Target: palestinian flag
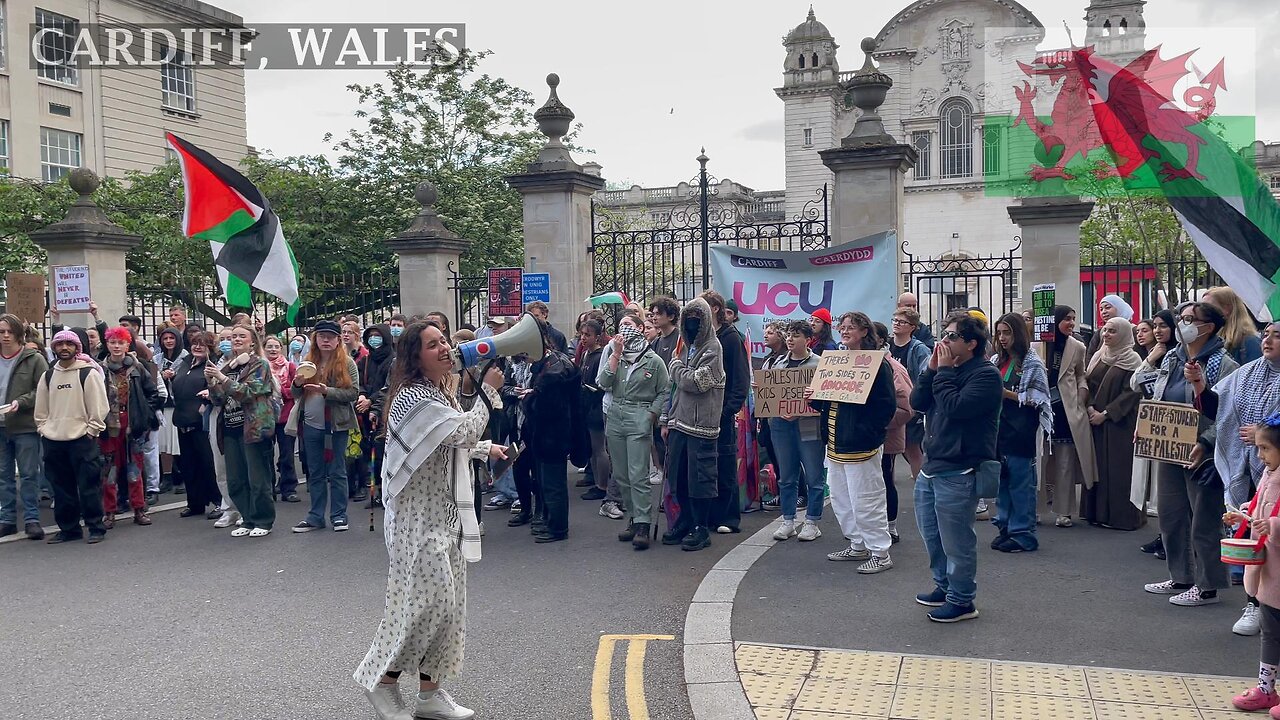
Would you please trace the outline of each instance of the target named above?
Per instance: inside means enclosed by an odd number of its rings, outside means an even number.
[[[617,291],[606,292],[587,298],[587,302],[593,307],[599,308],[605,305],[626,305],[631,301],[625,292]]]
[[[253,307],[252,287],[274,295],[289,306],[287,316],[290,323],[295,322],[300,303],[297,262],[283,234],[279,219],[264,196],[248,179],[207,152],[170,133],[166,133],[167,142],[177,153],[182,172],[184,188],[183,234],[187,237],[208,240],[227,304],[237,307]]]

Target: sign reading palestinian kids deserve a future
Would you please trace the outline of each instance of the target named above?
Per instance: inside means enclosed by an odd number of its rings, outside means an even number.
[[[801,367],[799,368],[781,368],[755,371],[754,378],[755,416],[759,418],[817,416],[817,411],[812,409],[804,396],[804,391],[810,384],[817,368]]]
[[[864,405],[870,392],[885,352],[881,350],[846,350],[825,352],[810,384],[813,399]]]
[[[1135,456],[1187,467],[1191,466],[1191,454],[1197,442],[1200,413],[1191,405],[1154,401],[1143,401],[1139,404],[1136,431]]]

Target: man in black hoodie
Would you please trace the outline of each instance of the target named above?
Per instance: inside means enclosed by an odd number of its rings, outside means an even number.
[[[711,317],[722,351],[725,385],[717,446],[717,497],[711,508],[708,526],[723,534],[740,532],[740,500],[738,478],[736,416],[745,403],[750,386],[752,368],[746,351],[744,338],[731,323],[726,322],[726,301],[718,292],[707,290],[700,295],[711,307]]]
[[[534,541],[542,544],[567,539],[569,508],[567,478],[567,459],[571,458],[576,466],[584,466],[590,457],[590,447],[580,401],[580,373],[570,357],[556,348],[550,326],[539,318],[538,325],[546,349],[544,356],[531,364],[531,387],[519,392],[525,417],[522,433],[526,446],[525,452],[532,454],[533,470],[541,490],[543,522],[534,521]]]
[[[369,498],[368,489],[371,461],[376,484],[379,480],[384,446],[377,440],[379,415],[372,405],[377,395],[386,385],[395,356],[395,343],[388,324],[378,324],[365,329],[361,340],[367,351],[364,356],[357,360],[360,382],[360,393],[356,402],[357,417],[361,433],[361,456],[349,462],[348,473],[353,482],[359,482],[361,486],[353,500],[362,502]],[[370,502],[376,504],[376,492]],[[376,458],[372,457],[376,447]]]
[[[917,603],[936,608],[927,615],[931,621],[949,623],[975,618],[979,615],[973,603],[976,594],[977,538],[973,527],[977,502],[976,474],[981,463],[997,459],[996,442],[1003,387],[999,372],[985,357],[987,343],[986,324],[964,311],[949,316],[926,369],[911,395],[911,407],[926,414],[925,463],[916,482],[914,498],[917,523],[927,548],[935,587],[931,592],[917,594]]]

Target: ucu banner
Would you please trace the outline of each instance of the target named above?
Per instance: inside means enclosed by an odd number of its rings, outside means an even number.
[[[814,251],[774,251],[752,250],[716,244],[710,247],[714,289],[737,303],[740,317],[738,329],[752,339],[752,354],[760,358],[768,353],[763,341],[765,325],[775,320],[807,319],[818,308],[826,308],[835,319],[845,312],[858,310],[887,325],[895,306],[898,276],[896,232],[885,232],[835,247]]]

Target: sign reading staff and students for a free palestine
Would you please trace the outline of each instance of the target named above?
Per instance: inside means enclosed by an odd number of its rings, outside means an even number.
[[[811,367],[758,370],[754,372],[754,382],[755,416],[760,418],[817,416],[817,411],[812,408],[804,397],[804,391],[810,384],[817,368]]]
[[[90,273],[88,265],[75,265],[71,266],[55,266],[51,267],[54,291],[53,308],[60,312],[88,312],[90,308],[91,297],[90,286]]]
[[[1046,283],[1034,285],[1032,295],[1034,334],[1033,340],[1051,342],[1055,340],[1054,315],[1053,310],[1056,304],[1056,283]]]
[[[1187,467],[1191,464],[1191,454],[1197,443],[1200,413],[1191,405],[1156,401],[1142,401],[1138,408],[1135,445],[1135,456]]]
[[[812,399],[857,404],[865,404],[886,351],[880,350],[837,350],[825,352],[811,382]]]

